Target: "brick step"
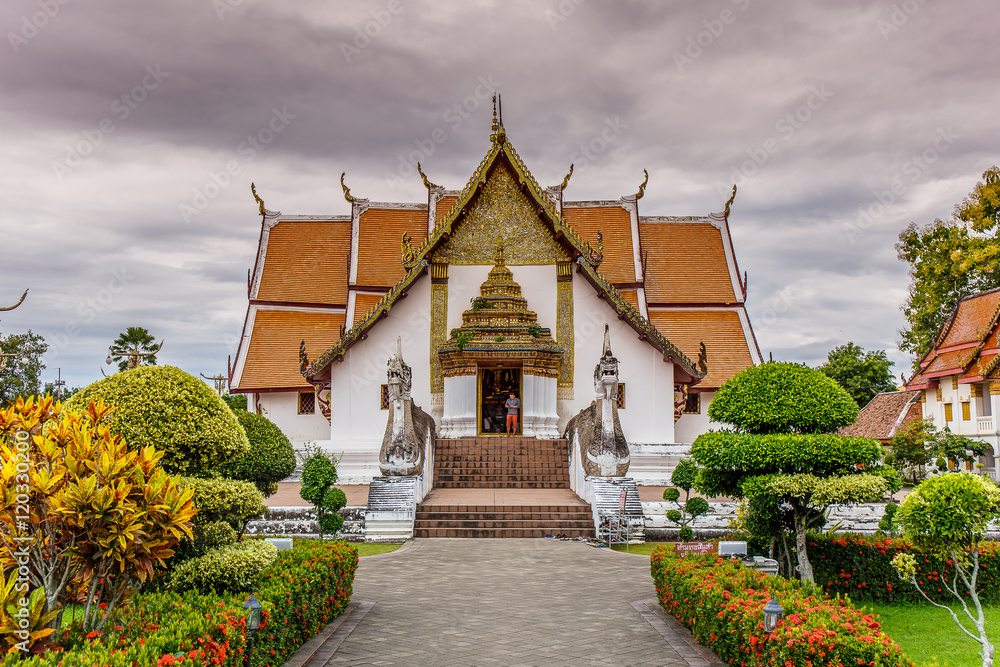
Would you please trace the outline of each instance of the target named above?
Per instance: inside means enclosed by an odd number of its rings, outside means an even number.
[[[569,479],[557,482],[529,482],[507,481],[462,481],[442,482],[435,479],[434,488],[482,488],[486,489],[501,488],[529,489],[533,488],[540,489],[569,489]]]
[[[561,534],[570,537],[594,537],[594,530],[592,526],[588,529],[565,529],[554,532],[545,528],[472,528],[468,529],[456,528],[428,528],[414,527],[414,537],[428,538],[544,538],[546,534]]]
[[[557,472],[515,471],[507,473],[498,471],[472,472],[458,472],[449,470],[447,471],[435,471],[435,482],[446,481],[463,481],[477,479],[494,480],[508,478],[513,480],[526,481],[538,480],[543,481],[557,481],[568,480],[568,474]]]
[[[561,462],[566,464],[568,460],[566,455],[558,453],[550,454],[532,454],[523,456],[503,454],[450,454],[444,455],[436,454],[435,462],[457,463],[470,462],[498,462],[517,463],[540,462]]]
[[[591,517],[592,513],[590,506],[538,506],[516,507],[492,506],[465,506],[461,507],[437,505],[417,506],[416,519],[432,517],[455,517],[461,519],[469,517],[478,518],[482,517],[503,516],[517,517],[528,516],[540,518],[556,516]]]
[[[548,528],[552,530],[573,529],[585,529],[593,525],[592,521],[569,519],[560,519],[554,518],[542,520],[514,519],[479,519],[457,520],[421,520],[414,525],[424,528]]]

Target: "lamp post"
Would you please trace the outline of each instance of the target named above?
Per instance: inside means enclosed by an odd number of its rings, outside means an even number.
[[[247,610],[247,627],[248,631],[246,653],[245,651],[244,667],[249,667],[253,641],[253,636],[259,627],[262,615],[262,606],[252,593],[243,606],[243,609]]]
[[[224,389],[228,380],[226,376],[222,374],[215,376],[207,376],[200,372],[201,377],[208,380],[213,380],[215,388],[219,396],[222,397]]]
[[[774,599],[773,592],[771,598],[765,606],[763,610],[764,614],[764,629],[769,636],[776,628],[778,623],[783,617],[783,607]]]
[[[30,361],[29,355],[19,352],[14,353],[0,353],[0,370],[3,370],[6,366],[6,362],[8,358],[20,357],[21,363],[26,366]]]
[[[61,393],[62,387],[66,385],[66,382],[61,380],[61,367],[58,370],[58,379],[52,383],[56,393],[56,399],[57,401],[61,400]]]

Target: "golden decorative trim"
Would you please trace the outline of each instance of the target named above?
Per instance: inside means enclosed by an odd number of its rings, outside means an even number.
[[[940,403],[943,399],[942,393],[942,389],[940,386],[936,388],[936,400]]]
[[[1000,382],[990,382],[990,395],[1000,395]]]
[[[448,264],[439,263],[431,264],[431,274],[432,280],[437,281],[442,280],[447,281],[448,277]]]
[[[444,386],[441,361],[437,351],[445,344],[447,336],[448,297],[447,264],[432,264],[431,313],[429,352],[430,356],[430,382],[431,392],[443,392]],[[435,271],[443,271],[444,278],[439,277],[435,278]]]
[[[557,343],[563,348],[563,353],[559,367],[558,387],[572,389],[574,385],[574,358],[575,354],[574,335],[574,314],[573,291],[571,264],[567,263],[559,263],[557,267],[557,298],[556,325]],[[562,273],[565,269],[566,277]]]
[[[979,398],[983,396],[982,385],[977,383],[973,383],[970,388],[971,388],[971,396],[974,398]]]

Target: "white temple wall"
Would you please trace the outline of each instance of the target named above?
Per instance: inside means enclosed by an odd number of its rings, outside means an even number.
[[[647,342],[640,340],[634,329],[617,315],[607,303],[598,298],[594,288],[580,273],[574,273],[574,318],[575,340],[574,371],[574,395],[572,401],[564,401],[559,413],[574,415],[589,405],[595,398],[593,377],[594,369],[603,352],[605,323],[610,325],[611,345],[613,354],[619,361],[619,381],[626,384],[626,408],[619,411],[619,417],[626,440],[630,443],[675,443],[673,415],[673,364],[663,361],[662,354]]]
[[[697,436],[709,430],[722,428],[721,424],[711,422],[707,413],[709,404],[716,393],[714,391],[701,393],[700,414],[683,414],[674,426],[677,443],[692,443]]]
[[[331,421],[327,433],[328,439],[317,444],[341,457],[340,475],[344,483],[366,483],[371,477],[379,475],[378,456],[389,413],[380,407],[381,385],[386,383],[387,360],[395,353],[397,337],[401,338],[403,359],[412,369],[412,396],[415,404],[430,413],[430,279],[426,276],[411,287],[406,298],[397,301],[386,317],[369,331],[367,339],[358,341],[348,349],[342,362],[333,362],[331,369]]]
[[[448,270],[448,295],[447,332],[462,325],[462,313],[471,307],[471,300],[480,296],[480,285],[485,281],[492,266],[480,265],[449,265]]]
[[[298,392],[270,392],[259,394],[259,401],[262,414],[277,425],[291,442],[296,449],[301,449],[304,443],[320,440],[324,440],[329,437],[330,425],[317,407],[316,412],[309,414],[298,414]],[[248,407],[252,412],[254,408],[254,394],[248,394]]]

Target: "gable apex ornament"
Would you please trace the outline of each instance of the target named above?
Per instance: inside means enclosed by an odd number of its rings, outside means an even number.
[[[558,189],[561,191],[565,190],[569,182],[574,170],[574,165],[575,164],[571,163],[569,170]]]
[[[644,196],[644,192],[645,188],[648,183],[648,179],[649,177],[647,169],[643,169],[644,176],[644,180],[639,187],[638,192],[634,196],[636,200],[640,199]]]
[[[264,202],[258,195],[255,188],[255,185],[252,181],[251,186],[251,190],[254,197],[259,206],[259,212],[262,216],[266,216],[266,211],[265,207]]]
[[[342,172],[340,180],[344,194],[345,200],[353,204],[359,200],[351,195],[349,187],[345,184],[345,180],[346,172]]]
[[[731,207],[735,199],[737,192],[737,185],[734,183],[731,196],[727,201],[725,205],[724,212],[724,218],[728,223],[728,219],[731,209]]]
[[[417,171],[421,178],[424,185],[428,190],[443,189],[442,186],[436,184],[429,181],[429,180],[423,171],[420,163],[418,160],[416,167]]]

